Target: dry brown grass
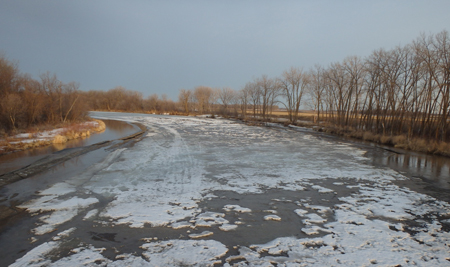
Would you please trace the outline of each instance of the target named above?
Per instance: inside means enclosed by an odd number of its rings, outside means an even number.
[[[431,141],[424,139],[418,138],[414,138],[408,139],[406,135],[397,135],[393,136],[377,134],[371,132],[356,130],[350,127],[339,127],[334,125],[328,124],[330,125],[324,125],[313,127],[315,130],[332,134],[359,139],[384,145],[393,146],[397,148],[419,152],[438,155],[446,156],[450,156],[450,143],[442,142]]]
[[[96,126],[79,123],[74,123],[64,126],[64,130],[62,131],[51,139],[45,140],[38,140],[31,142],[20,142],[24,139],[5,138],[2,140],[0,140],[0,154],[19,150],[24,150],[54,144],[54,145],[63,144],[70,140],[78,138],[83,137],[89,136],[92,132],[99,132],[104,131],[106,127],[103,121],[99,120],[93,120],[98,123]],[[37,137],[39,133],[38,128],[30,129],[29,136],[30,139]]]
[[[72,124],[67,127],[65,127],[63,131],[62,130],[59,136],[55,136],[53,143],[63,143],[69,140],[76,139],[81,137],[85,137],[90,136],[92,132],[99,132],[104,131],[106,126],[105,125],[103,121],[93,119],[97,122],[97,126],[94,126],[90,124]],[[64,138],[66,138],[66,141],[64,141]]]
[[[311,110],[312,111],[307,111],[301,110],[303,111],[299,111],[299,116],[313,117],[316,116],[317,113]],[[287,116],[289,115],[288,112],[283,110],[284,111],[274,111],[273,110],[272,115],[279,116]],[[248,109],[247,114],[253,114],[253,111],[249,111]]]

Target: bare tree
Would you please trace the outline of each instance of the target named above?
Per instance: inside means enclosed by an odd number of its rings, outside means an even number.
[[[238,99],[241,112],[241,116],[244,120],[246,119],[248,107],[250,99],[250,91],[251,89],[246,85],[244,88],[239,91],[236,98]]]
[[[199,86],[194,89],[194,93],[193,93],[195,101],[196,101],[196,108],[199,113],[210,112],[210,110],[211,106],[210,106],[213,99],[213,92],[212,88],[204,86]]]
[[[181,89],[178,96],[180,104],[181,104],[183,108],[185,113],[188,114],[189,114],[189,103],[191,99],[191,94],[193,93],[189,90]]]
[[[21,113],[23,109],[23,104],[21,99],[19,95],[17,94],[7,94],[1,101],[0,103],[3,113],[8,119],[10,123],[11,127],[14,131],[16,130],[17,122],[17,118]]]
[[[286,102],[283,102],[287,110],[290,123],[296,123],[301,103],[302,97],[308,84],[310,79],[308,74],[303,72],[302,69],[291,67],[290,69],[283,72],[282,78],[278,79],[282,90],[282,95],[285,99]]]
[[[317,65],[312,69],[310,70],[309,75],[310,79],[310,83],[308,85],[308,89],[307,91],[313,101],[314,109],[316,110],[317,114],[317,115],[314,120],[316,122],[320,121],[320,111],[323,110],[323,98],[325,87],[323,73],[324,71],[322,67],[318,65]]]
[[[271,112],[272,108],[276,101],[279,91],[279,86],[276,80],[270,78],[266,75],[264,75],[257,79],[256,78],[255,83],[257,92],[259,92],[255,95],[260,97],[260,105],[262,110],[261,114],[263,119],[266,119]]]
[[[261,97],[261,91],[256,81],[254,82],[250,82],[245,85],[245,90],[247,91],[252,104],[253,114],[254,119],[259,112],[260,114]]]
[[[235,97],[235,92],[233,89],[226,87],[224,88],[221,89],[223,90],[218,91],[218,97],[220,100],[222,104],[222,114],[227,115],[228,113],[228,108],[229,104],[233,102]]]

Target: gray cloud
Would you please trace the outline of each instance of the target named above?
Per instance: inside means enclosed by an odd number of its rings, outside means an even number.
[[[82,90],[107,90],[119,85],[148,94],[166,94],[175,100],[180,88],[189,89],[201,85],[239,89],[254,77],[264,74],[276,76],[291,66],[301,66],[307,69],[317,63],[325,65],[352,55],[366,56],[375,49],[384,48],[388,49],[409,43],[422,33],[436,33],[448,28],[450,18],[447,13],[450,8],[449,1],[338,1],[149,1],[1,1],[0,6],[0,49],[8,58],[19,61],[20,69],[36,77],[46,71],[55,72],[62,81],[79,81]]]

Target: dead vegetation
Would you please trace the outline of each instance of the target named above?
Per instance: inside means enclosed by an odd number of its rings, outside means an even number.
[[[384,135],[366,131],[357,130],[353,128],[349,127],[341,127],[330,125],[325,126],[320,126],[314,129],[322,132],[339,135],[341,136],[358,139],[383,145],[392,146],[397,148],[430,154],[445,156],[450,157],[450,143],[442,141],[428,140],[421,138],[409,138],[405,135],[396,135],[392,136]]]
[[[92,122],[78,123],[74,123],[58,125],[62,127],[60,131],[55,135],[47,138],[42,138],[42,132],[34,131],[30,132],[27,138],[11,138],[11,137],[0,140],[0,154],[14,151],[30,149],[55,144],[53,145],[63,144],[71,140],[79,138],[84,138],[89,136],[93,133],[105,131],[105,124],[103,121],[94,119]]]

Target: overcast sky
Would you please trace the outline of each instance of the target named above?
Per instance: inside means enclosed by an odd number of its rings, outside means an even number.
[[[177,1],[82,1],[44,1],[0,0],[0,50],[8,59],[18,62],[20,71],[31,74],[35,78],[47,71],[54,73],[64,82],[77,81],[81,90],[108,90],[120,85],[128,89],[139,91],[147,96],[155,93],[159,95],[166,94],[173,99],[177,99],[179,89],[191,89],[200,85],[222,88],[227,87],[239,90],[248,82],[264,74],[274,78],[292,66],[308,69],[317,64],[325,66],[353,55],[364,57],[379,48],[389,49],[410,43],[422,33],[433,34],[450,28],[450,0],[434,1],[334,1]]]

